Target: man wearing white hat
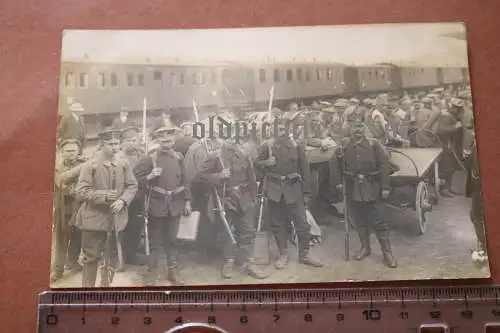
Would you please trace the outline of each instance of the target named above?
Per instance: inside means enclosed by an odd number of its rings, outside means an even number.
[[[59,144],[67,140],[74,139],[78,140],[80,142],[82,149],[85,144],[85,125],[81,115],[84,111],[84,109],[80,103],[72,103],[69,108],[69,113],[64,114],[59,122],[57,131],[58,137],[58,144]]]

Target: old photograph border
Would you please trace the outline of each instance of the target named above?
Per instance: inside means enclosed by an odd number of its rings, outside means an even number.
[[[53,220],[51,288],[301,283],[480,278],[490,277],[483,215],[465,24],[457,23],[415,23],[330,26],[178,30],[65,30],[63,34]]]

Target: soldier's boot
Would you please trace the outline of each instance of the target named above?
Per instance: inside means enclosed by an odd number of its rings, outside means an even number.
[[[389,239],[389,233],[387,232],[377,232],[376,235],[378,239],[381,246],[381,249],[383,253],[383,258],[385,265],[389,267],[390,268],[394,268],[398,267],[398,265],[392,253],[392,251]]]
[[[285,268],[288,264],[290,259],[290,256],[287,250],[286,252],[282,253],[275,263],[275,267],[277,270],[281,270]]]
[[[98,266],[99,263],[96,261],[93,262],[84,264],[83,266],[82,281],[82,287],[85,288],[94,288],[96,283],[97,274]]]
[[[234,259],[225,259],[221,269],[221,274],[224,279],[231,279],[233,276],[234,263]]]
[[[182,281],[178,267],[177,256],[177,252],[173,252],[168,254],[167,257],[168,264],[167,271],[167,280],[174,285],[180,286],[184,284],[184,282]]]
[[[241,268],[242,272],[249,276],[254,278],[257,279],[263,279],[267,278],[270,274],[268,274],[259,269],[252,260],[248,260],[243,263],[243,264]]]
[[[57,281],[63,277],[64,271],[63,269],[59,268],[55,268],[52,273],[50,279],[51,283],[53,283]]]
[[[314,267],[322,267],[324,266],[322,262],[310,256],[309,252],[310,246],[310,237],[304,237],[304,239],[303,240],[300,236],[298,240],[299,246],[299,263],[302,264]]]
[[[354,258],[355,260],[360,261],[371,255],[370,236],[369,230],[365,228],[359,226],[358,231],[358,232],[361,244],[361,248],[355,253]]]

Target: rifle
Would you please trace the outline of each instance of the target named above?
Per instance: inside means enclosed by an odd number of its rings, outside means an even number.
[[[217,188],[214,188],[213,193],[216,205],[217,210],[230,239],[233,245],[237,244],[236,240],[231,229],[229,222],[227,219],[225,210],[223,206],[222,201],[218,193]],[[195,116],[195,121],[199,123],[199,115],[195,100],[193,98],[193,108]],[[204,145],[206,152],[209,153],[209,148],[207,142],[202,137],[202,141]],[[223,169],[224,166],[221,158],[219,159]]]
[[[101,270],[101,287],[109,287],[113,281],[114,275],[114,269],[111,264],[112,240],[114,233],[114,229],[115,219],[114,214],[110,213],[110,216],[108,224],[106,233],[106,237],[104,251],[104,261],[103,266]],[[116,179],[115,170],[112,168],[110,168],[111,184],[111,189],[116,191]]]
[[[143,216],[144,220],[144,240],[145,252],[146,256],[150,255],[149,233],[148,230],[149,218],[148,213],[150,201],[151,189],[149,188],[145,196]],[[145,151],[147,155],[148,152],[147,131],[146,127],[147,105],[147,100],[148,99],[144,98],[143,103],[143,108],[142,131],[142,139],[145,146]],[[157,167],[156,166],[156,161],[154,157],[152,157],[153,163],[153,168]]]
[[[348,205],[346,185],[345,176],[344,172],[346,167],[345,158],[345,148],[342,142],[340,149],[342,149],[342,163],[341,165],[342,189],[344,201],[344,240],[345,250],[344,248],[345,254],[345,261],[350,261],[350,226],[348,209]]]

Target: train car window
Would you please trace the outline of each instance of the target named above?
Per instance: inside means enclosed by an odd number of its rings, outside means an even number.
[[[75,81],[74,74],[71,72],[67,72],[65,75],[65,79],[64,84],[66,88],[73,88],[74,86],[74,79]]]
[[[171,72],[173,73],[170,74],[170,78],[172,86],[175,86],[177,83],[177,78],[176,73]]]
[[[111,87],[117,87],[118,85],[118,78],[116,73],[114,72],[113,71],[110,75],[110,83]]]
[[[274,82],[280,82],[280,70],[278,69],[274,69]]]
[[[310,73],[309,69],[305,69],[304,74],[305,72],[305,81],[310,81]]]
[[[379,78],[379,74],[378,71],[375,71],[375,79],[377,82]]]
[[[79,76],[79,88],[84,89],[86,89],[88,86],[88,74],[86,73],[80,73]]]
[[[154,80],[157,81],[162,81],[162,72],[160,71],[155,71],[154,74]]]
[[[144,86],[144,75],[143,73],[139,73],[137,76],[137,82],[138,86]]]
[[[263,83],[266,81],[266,70],[264,69],[259,69],[259,80],[262,84]]]
[[[286,72],[286,77],[288,82],[289,80],[289,82],[293,80],[293,71],[290,69],[289,68]]]
[[[197,76],[197,81],[199,85],[205,85],[205,76],[203,72],[199,72]]]
[[[184,85],[185,84],[185,80],[184,73],[180,73],[179,78],[179,83],[180,85]]]
[[[134,77],[132,73],[128,73],[127,76],[127,85],[129,86],[133,86],[134,84]]]
[[[193,85],[197,85],[197,73],[192,73],[190,76],[190,84]]]
[[[332,80],[333,76],[332,70],[333,69],[329,68],[327,70],[327,80],[330,81]]]
[[[297,79],[300,83],[301,82],[303,81],[303,77],[302,68],[301,70],[300,68],[296,70],[296,73]]]
[[[316,70],[316,78],[318,81],[322,80],[323,76],[323,74],[322,69],[318,68]]]
[[[101,89],[106,87],[106,74],[103,72],[102,72],[98,74],[98,87],[101,88]]]
[[[373,75],[372,71],[369,71],[368,73],[368,77],[371,82],[372,79],[372,73]]]

